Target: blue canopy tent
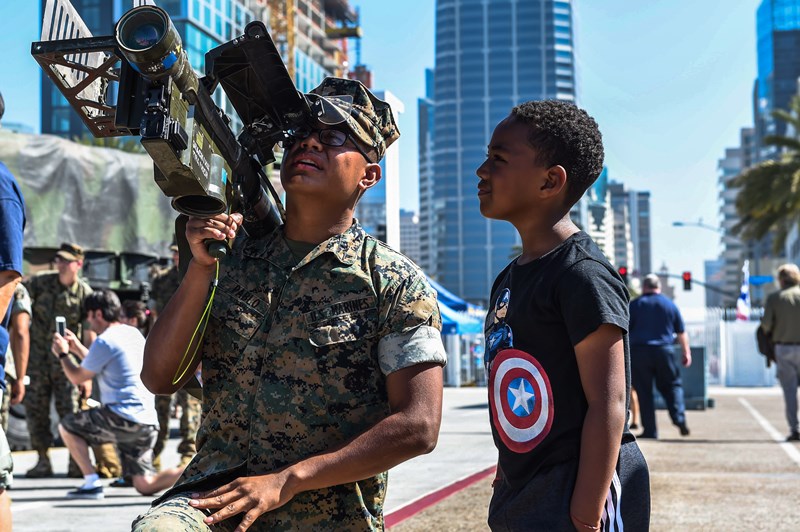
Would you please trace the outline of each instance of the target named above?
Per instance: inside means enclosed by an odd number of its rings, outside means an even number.
[[[483,332],[483,320],[474,315],[483,312],[480,308],[458,298],[433,281],[429,279],[432,285],[438,291],[438,301],[442,322],[442,334],[448,361],[445,371],[445,385],[459,387],[462,382],[462,356],[466,356],[464,363],[464,369],[466,373],[463,378],[470,382],[475,382],[474,361],[470,360],[470,347]],[[459,311],[452,307],[451,304],[464,311]],[[467,313],[471,310],[473,315]]]
[[[441,285],[429,277],[427,278],[432,287],[437,291],[439,303],[442,303],[454,311],[467,313],[471,315],[479,316],[484,314],[484,310],[476,305],[470,303],[453,294]]]
[[[483,323],[477,319],[456,311],[451,308],[443,302],[440,294],[439,306],[442,319],[442,334],[447,335],[481,334],[483,331]]]

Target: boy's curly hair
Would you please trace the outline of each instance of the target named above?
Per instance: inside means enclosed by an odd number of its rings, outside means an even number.
[[[513,108],[511,114],[517,119],[527,124],[531,130],[527,140],[538,153],[537,164],[548,166],[559,165],[565,168],[567,175],[567,186],[566,200],[569,207],[575,204],[601,173],[603,168],[604,152],[601,133],[595,120],[582,109],[569,102],[554,100],[538,100],[525,102]]]

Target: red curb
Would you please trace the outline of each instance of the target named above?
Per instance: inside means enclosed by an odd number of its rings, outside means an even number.
[[[390,528],[404,521],[450,496],[495,473],[497,466],[492,466],[434,491],[390,513],[385,516],[385,527]]]

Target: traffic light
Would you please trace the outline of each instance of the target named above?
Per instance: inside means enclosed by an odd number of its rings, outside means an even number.
[[[691,290],[692,280],[692,275],[690,271],[684,271],[682,275],[683,283],[683,288],[686,292],[687,291]]]
[[[628,282],[628,268],[625,266],[621,266],[618,268],[618,272],[621,277],[623,281],[627,286]]]

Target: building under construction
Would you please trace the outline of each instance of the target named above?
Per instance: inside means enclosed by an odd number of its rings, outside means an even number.
[[[276,43],[299,90],[306,93],[316,86],[327,76],[348,77],[351,66],[348,59],[348,39],[361,37],[358,13],[350,6],[348,0],[259,0],[255,4],[268,6],[269,12],[269,22],[273,39]]]

